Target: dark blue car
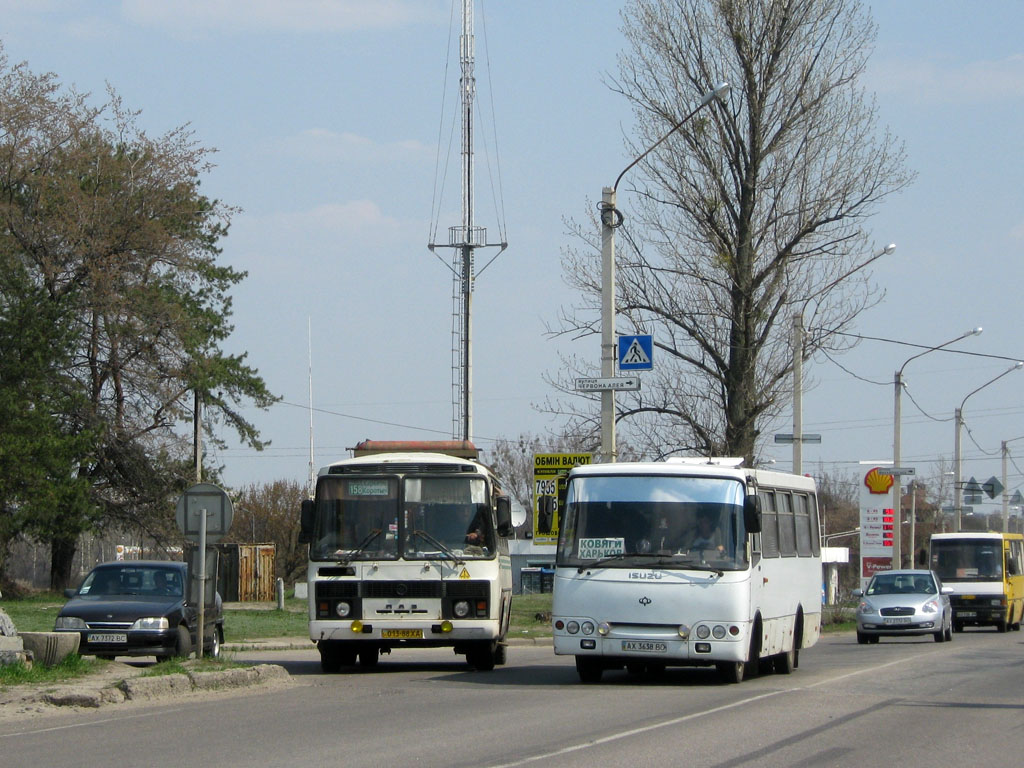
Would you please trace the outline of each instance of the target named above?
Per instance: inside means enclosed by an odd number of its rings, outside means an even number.
[[[81,635],[79,654],[111,659],[118,656],[156,656],[157,661],[173,657],[187,657],[195,646],[198,621],[198,602],[190,597],[187,563],[179,562],[150,561],[119,561],[99,565],[88,574],[79,588],[66,590],[69,601],[60,611],[55,621],[55,631],[75,631]],[[203,650],[207,656],[218,657],[223,640],[223,615],[220,595],[216,594],[204,606]]]

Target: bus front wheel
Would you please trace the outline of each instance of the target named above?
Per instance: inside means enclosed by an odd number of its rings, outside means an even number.
[[[603,672],[603,662],[600,658],[587,656],[576,656],[575,661],[578,674],[581,682],[588,683],[596,683],[600,682]]]
[[[720,662],[716,664],[717,671],[724,683],[731,684],[737,684],[743,681],[744,677],[745,667],[745,662]]]

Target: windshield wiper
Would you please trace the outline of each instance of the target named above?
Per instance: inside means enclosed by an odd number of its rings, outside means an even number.
[[[619,553],[603,557],[587,565],[580,565],[578,568],[578,573],[582,573],[585,569],[592,568],[598,568],[612,562],[623,560],[630,557],[653,558],[660,558],[665,557],[658,553],[647,553],[629,552],[627,553]]]
[[[421,537],[438,548],[450,559],[456,567],[463,564],[463,561],[450,549],[444,544],[426,531],[422,530],[413,530],[412,535]]]
[[[365,551],[370,543],[383,532],[383,528],[377,528],[370,531],[370,533],[359,543],[355,549],[347,552],[345,557],[338,561],[347,565],[358,555]]]

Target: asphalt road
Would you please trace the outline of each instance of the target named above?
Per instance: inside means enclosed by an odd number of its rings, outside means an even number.
[[[513,647],[507,665],[490,673],[474,672],[449,650],[405,651],[383,657],[377,670],[321,675],[316,651],[239,652],[235,658],[285,665],[294,680],[291,686],[87,712],[60,713],[0,723],[0,762],[5,768],[49,766],[148,765],[246,766],[589,766],[646,765],[683,766],[835,766],[957,764],[1006,767],[1021,764],[1024,753],[1024,632],[967,631],[940,645],[929,638],[884,639],[879,645],[858,646],[852,633],[828,636],[801,656],[800,668],[790,676],[767,675],[732,686],[721,684],[713,670],[670,669],[658,679],[632,678],[625,672],[607,672],[601,685],[579,684],[571,658],[555,657],[549,647]]]

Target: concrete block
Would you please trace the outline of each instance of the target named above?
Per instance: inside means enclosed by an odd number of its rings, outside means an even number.
[[[304,581],[299,582],[295,582],[294,589],[294,597],[298,599],[308,599],[308,582]]]
[[[19,634],[24,643],[25,648],[33,652],[35,661],[45,666],[53,666],[60,663],[65,657],[78,653],[80,641],[80,635],[76,632],[24,632]]]

